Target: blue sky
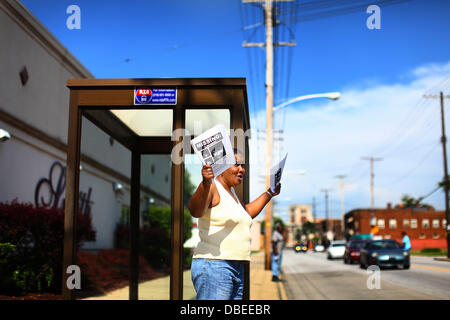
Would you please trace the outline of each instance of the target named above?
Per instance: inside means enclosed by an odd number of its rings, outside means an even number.
[[[318,99],[292,105],[275,115],[275,128],[284,130],[283,150],[289,152],[286,168],[287,172],[306,170],[305,176],[287,176],[275,211],[285,219],[289,203],[309,203],[316,197],[317,216],[324,216],[322,188],[333,188],[330,195],[335,217],[339,217],[339,198],[336,174],[348,174],[345,183],[345,209],[370,206],[368,162],[359,159],[364,156],[382,156],[383,160],[375,164],[375,207],[384,207],[387,202],[398,203],[403,193],[418,197],[432,191],[442,175],[442,148],[438,145],[440,133],[438,101],[423,99],[424,93],[450,92],[450,34],[450,1],[430,0],[403,1],[394,5],[381,5],[381,30],[370,30],[365,26],[368,15],[363,7],[354,13],[295,23],[296,18],[318,11],[309,11],[311,0],[280,4],[280,10],[287,13],[281,20],[283,26],[278,28],[278,40],[287,42],[295,39],[297,46],[276,48],[275,104],[300,95],[340,90],[342,98],[334,103]],[[162,1],[23,0],[21,1],[96,78],[221,77],[247,77],[252,129],[265,128],[264,51],[259,48],[243,48],[242,41],[263,42],[264,27],[249,28],[244,34],[240,28],[263,22],[260,7],[235,0],[195,0],[189,1],[167,0]],[[69,30],[66,26],[67,6],[77,4],[81,10],[81,30]],[[252,162],[251,193],[254,197],[264,190],[264,185],[258,182],[258,175],[264,164],[257,161],[255,155]],[[313,7],[329,4],[328,10],[347,7],[348,0],[329,1],[313,1]],[[444,209],[444,196],[440,190],[425,200],[439,209]],[[264,154],[264,143],[253,137],[251,145],[253,155]],[[369,1],[356,1],[368,5]]]

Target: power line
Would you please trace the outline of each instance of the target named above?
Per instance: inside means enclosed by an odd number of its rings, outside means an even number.
[[[424,157],[420,160],[418,164],[413,167],[408,173],[402,176],[396,180],[387,185],[386,188],[389,187],[390,187],[396,184],[409,176],[427,160],[433,153],[437,148],[439,145],[439,143],[435,143],[437,144],[433,145],[430,151],[426,153]]]
[[[424,200],[433,194],[438,190],[443,187],[439,186],[437,186],[436,188],[424,196],[423,197],[419,197],[420,199],[420,201],[423,201]]]
[[[398,4],[405,2],[412,1],[410,0],[382,0],[376,1],[367,2],[364,4],[355,6],[340,8],[333,10],[318,12],[307,14],[300,14],[295,17],[294,22],[295,23],[303,22],[334,17],[342,15],[360,12],[365,9],[370,5],[386,6]]]

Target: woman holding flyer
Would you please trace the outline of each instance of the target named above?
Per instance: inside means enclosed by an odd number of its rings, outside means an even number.
[[[244,262],[250,260],[250,228],[252,221],[272,198],[280,193],[281,184],[277,186],[273,192],[269,189],[252,202],[246,205],[241,204],[233,188],[242,183],[245,172],[244,159],[240,152],[235,151],[236,164],[226,170],[213,180],[214,176],[211,165],[204,165],[202,169],[202,181],[193,195],[188,205],[191,215],[198,219],[200,241],[194,251],[191,269],[191,276],[197,294],[196,298],[200,300],[241,300],[243,295],[244,277]]]

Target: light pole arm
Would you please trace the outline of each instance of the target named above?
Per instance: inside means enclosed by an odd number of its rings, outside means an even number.
[[[312,94],[308,95],[300,96],[289,100],[279,105],[274,107],[273,110],[274,112],[288,105],[304,100],[316,98],[326,98],[330,99],[335,100],[339,99],[341,93],[337,92],[331,92],[329,93]]]

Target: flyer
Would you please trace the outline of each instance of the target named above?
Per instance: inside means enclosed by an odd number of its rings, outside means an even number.
[[[192,147],[204,166],[206,164],[211,165],[215,177],[216,177],[235,164],[236,161],[231,143],[226,129],[224,125],[220,124],[217,125],[191,140]]]
[[[286,154],[280,162],[272,167],[270,171],[270,188],[272,192],[274,192],[277,185],[280,183],[285,164],[287,156],[287,152]]]

